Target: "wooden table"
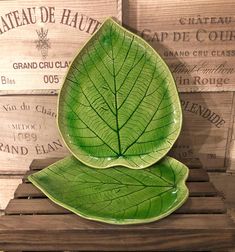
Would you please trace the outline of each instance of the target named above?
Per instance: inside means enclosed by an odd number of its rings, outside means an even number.
[[[118,226],[100,223],[86,220],[75,215],[55,204],[46,197],[35,187],[27,180],[27,176],[32,173],[45,167],[51,163],[55,162],[55,159],[47,160],[36,160],[31,164],[30,169],[25,175],[22,182],[16,190],[14,198],[9,203],[5,211],[5,215],[0,218],[0,250],[22,251],[29,250],[44,251],[42,250],[53,251],[73,250],[86,251],[217,251],[235,247],[235,224],[228,215],[223,201],[210,181],[208,175],[204,169],[195,167],[190,169],[190,173],[187,184],[190,191],[190,196],[186,203],[172,215],[159,221],[150,224],[125,226]]]

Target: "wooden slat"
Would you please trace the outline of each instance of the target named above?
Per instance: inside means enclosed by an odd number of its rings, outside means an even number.
[[[58,158],[54,157],[56,158],[39,159],[34,159],[30,165],[30,170],[40,170],[54,163],[55,162],[59,161],[62,158]]]
[[[46,198],[42,199],[15,199],[11,200],[5,210],[5,214],[11,215],[14,214],[64,214],[69,213],[69,211],[57,205],[50,200]],[[220,197],[190,197],[187,201],[181,208],[176,211],[176,213],[182,213],[186,214],[197,213],[225,213],[225,208],[224,203]]]
[[[46,197],[39,189],[30,183],[25,183],[18,185],[18,186],[14,194],[14,198],[19,198],[36,197]]]
[[[5,210],[5,214],[9,215],[16,214],[65,214],[69,213],[69,211],[57,205],[47,198],[43,198],[45,199],[15,199],[11,200]]]
[[[4,94],[18,94],[27,93],[25,94],[35,93],[35,89],[45,90],[46,89],[52,90],[60,88],[63,82],[63,77],[66,73],[67,68],[64,64],[71,61],[78,48],[81,48],[85,42],[89,40],[91,35],[108,16],[112,16],[121,21],[121,16],[122,10],[121,5],[121,1],[117,0],[91,0],[84,2],[84,0],[80,1],[72,0],[66,1],[66,6],[64,0],[54,0],[52,8],[46,8],[48,0],[40,0],[40,5],[35,7],[35,12],[43,14],[40,19],[35,15],[35,21],[30,20],[27,16],[27,23],[22,23],[21,17],[17,18],[17,25],[20,26],[27,24],[31,25],[21,27],[15,30],[15,36],[7,35],[1,37],[1,56],[0,63],[1,75],[11,78],[11,80],[1,80],[0,94],[2,94],[2,89]],[[43,56],[39,53],[29,54],[31,40],[38,39],[40,44],[40,38],[49,39],[54,42],[54,48],[48,39],[48,44],[43,44],[43,50],[51,49],[43,53],[49,62],[59,61],[61,65],[56,67],[55,64],[50,63],[50,69],[49,73],[40,69],[46,69],[46,64],[43,68],[40,62]],[[19,8],[23,9],[24,14],[27,15],[26,9],[31,14],[29,7],[30,1],[26,0],[19,0],[3,1],[0,1],[0,17]],[[11,50],[14,51],[14,59],[16,63],[28,60],[35,63],[35,67],[24,68],[23,71],[17,71],[12,67]],[[49,33],[47,38],[47,31],[38,37],[34,38],[39,23],[47,23],[53,23],[53,33]],[[77,17],[73,26],[70,22],[71,15],[76,15],[76,12],[81,13],[85,13],[88,18],[93,17],[91,22],[81,22],[80,28]],[[58,80],[54,81],[53,85],[49,85],[47,80],[43,80],[43,75],[52,73],[58,76]],[[1,26],[1,34],[15,27],[10,20],[11,27],[6,22],[8,29],[3,31]],[[45,6],[42,12],[40,6]],[[31,108],[33,114],[36,110]],[[44,91],[43,94],[51,94]],[[16,111],[20,114],[20,108]],[[35,114],[35,120],[39,117]],[[49,22],[48,15],[51,15]],[[63,20],[65,16],[68,20]],[[14,48],[10,47],[14,44]],[[28,100],[25,100],[27,105]]]
[[[182,229],[189,230],[193,229],[198,230],[207,229],[211,230],[225,228],[234,230],[235,226],[234,222],[224,214],[216,214],[212,215],[202,214],[187,214],[172,215],[159,221],[146,224],[136,225],[113,225],[90,221],[73,214],[68,215],[53,215],[49,216],[45,215],[12,216],[2,216],[0,224],[0,232],[10,229],[12,232],[15,227],[15,230],[26,230],[30,231],[35,230],[41,231],[42,230],[52,230],[56,231],[81,230],[111,230],[127,230],[131,231],[138,230],[138,231],[151,230]]]
[[[205,213],[203,214],[218,213],[224,213],[226,212],[226,208],[224,203],[222,199],[219,197],[189,197],[185,204],[174,213],[190,214],[193,213],[197,214],[201,213],[199,214]]]
[[[219,172],[223,173],[226,172],[227,168],[228,167],[218,167],[212,168],[214,167],[209,167],[204,169],[206,169],[206,171],[211,172]]]
[[[194,214],[183,215],[185,214],[172,215],[157,222],[144,225],[136,225],[124,226],[110,225],[86,220],[72,214],[66,215],[54,215],[2,216],[0,223],[0,247],[4,250],[37,250],[40,245],[40,250],[54,250],[58,247],[60,250],[103,251],[132,251],[137,249],[139,251],[186,251],[197,251],[219,249],[233,247],[235,234],[235,225],[227,215],[221,214],[212,214],[214,215],[202,214],[198,215]]]
[[[10,199],[14,197],[14,193],[16,189],[21,181],[22,180],[18,177],[15,178],[14,176],[0,176],[0,211],[5,209]],[[0,250],[1,252],[1,247]]]
[[[213,196],[217,195],[217,192],[215,188],[212,183],[208,182],[187,182],[187,185],[189,189],[190,196]],[[46,197],[40,190],[30,183],[25,183],[18,185],[14,195],[15,198],[26,198],[30,197],[33,198]]]
[[[189,189],[190,196],[216,196],[218,193],[214,186],[211,182],[188,182],[187,185]]]
[[[36,170],[30,170],[26,172],[23,177],[22,180],[24,183],[29,183],[28,176],[38,171]]]
[[[209,177],[207,173],[204,169],[190,169],[189,172],[189,176],[187,180],[188,181],[190,182],[195,181],[201,182],[204,181],[209,181]],[[27,178],[30,175],[36,172],[38,170],[31,170],[27,171],[23,177],[23,182],[27,183],[29,182]]]
[[[204,169],[190,169],[189,172],[189,176],[187,180],[188,181],[190,182],[195,181],[200,182],[205,181],[209,181],[209,177],[207,173]]]

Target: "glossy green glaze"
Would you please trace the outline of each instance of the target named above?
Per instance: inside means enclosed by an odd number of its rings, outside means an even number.
[[[123,28],[111,19],[107,19],[100,28],[82,48],[73,61],[65,79],[59,96],[58,113],[58,124],[63,140],[73,155],[88,166],[96,168],[106,168],[119,165],[135,169],[146,168],[161,159],[171,148],[180,133],[182,121],[182,115],[180,103],[175,83],[168,68],[160,56],[143,39]]]
[[[167,157],[150,167],[142,170],[134,170],[119,166],[107,169],[92,169],[83,164],[75,158],[71,156],[59,161],[44,169],[28,177],[30,181],[47,195],[51,200],[60,205],[85,218],[115,224],[125,224],[148,223],[162,218],[170,214],[182,205],[188,197],[188,190],[185,184],[188,174],[188,168],[177,160]]]

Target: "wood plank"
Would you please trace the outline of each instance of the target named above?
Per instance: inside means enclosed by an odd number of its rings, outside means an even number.
[[[30,183],[29,179],[28,181],[28,176],[38,171],[35,170],[30,170],[26,172],[23,177],[22,180],[24,183]]]
[[[27,197],[33,198],[42,197],[46,197],[39,189],[30,183],[25,183],[18,185],[18,186],[14,194],[14,198],[29,198]]]
[[[180,97],[184,119],[181,133],[169,154],[188,166],[191,162],[190,159],[194,160],[196,157],[200,160],[202,167],[212,171],[216,170],[222,172],[226,169],[225,165],[226,155],[226,151],[229,133],[231,126],[232,100],[233,97],[231,92],[210,93],[179,93]],[[220,121],[222,125],[217,125],[214,121],[210,121],[211,115],[216,121]],[[205,111],[205,114],[198,112],[202,110]]]
[[[217,195],[217,192],[215,188],[212,183],[208,182],[188,182],[187,185],[189,189],[190,196],[213,196]],[[29,198],[27,197],[33,198],[37,198],[46,197],[40,190],[30,183],[24,183],[19,185],[18,186],[14,195],[15,198]]]
[[[117,0],[85,0],[78,1],[74,0],[66,1],[66,7],[63,0],[54,0],[53,2],[46,0],[41,0],[32,6],[30,0],[0,0],[0,16],[4,17],[16,10],[18,15],[17,22],[13,25],[14,21],[3,21],[8,28],[3,30],[1,21],[1,37],[0,44],[1,48],[0,71],[0,89],[3,93],[14,94],[20,89],[20,92],[37,89],[48,89],[46,90],[60,89],[69,64],[76,54],[78,49],[82,47],[95,31],[108,16],[112,16],[121,21],[121,1]],[[30,65],[27,67],[20,67],[25,63]],[[21,17],[26,14],[27,22]],[[12,44],[14,44],[14,49],[11,48]],[[31,13],[31,17],[29,19],[29,13]],[[43,47],[41,44],[43,40]]]
[[[44,199],[12,199],[9,203],[5,210],[5,214],[9,215],[16,214],[64,214],[69,213],[69,211],[59,206],[50,200],[46,198]],[[197,214],[202,213],[225,213],[225,207],[223,202],[220,197],[190,197],[182,207],[175,212],[180,213],[188,214],[197,213]]]
[[[205,171],[212,172],[216,172],[225,173],[228,169],[226,166],[224,167],[218,167],[212,168],[214,167],[210,167],[204,168],[207,170]]]
[[[187,185],[189,189],[190,195],[191,196],[216,196],[218,193],[214,186],[211,182],[188,182]]]
[[[231,126],[230,135],[228,139],[231,140],[228,142],[227,151],[227,165],[229,166],[229,170],[234,173],[235,173],[235,92],[233,92],[232,110],[231,115]]]
[[[226,39],[222,38],[222,34],[235,29],[233,17],[233,11],[235,7],[235,2],[230,0],[209,0],[205,1],[201,0],[186,0],[182,1],[172,0],[160,0],[156,1],[152,0],[147,1],[143,0],[128,0],[123,11],[123,23],[136,32],[151,44],[168,63],[180,92],[231,91],[235,91],[235,77],[233,74],[235,61],[234,57],[227,57],[223,54],[224,50],[231,51],[233,48],[234,38]],[[229,67],[233,68],[232,72],[211,70],[221,65],[225,68]],[[212,33],[216,34],[216,40],[211,37]],[[229,22],[224,21],[230,18]]]
[[[234,222],[224,214],[216,214],[212,215],[204,214],[186,214],[172,215],[159,221],[151,223],[138,225],[116,225],[106,224],[85,219],[73,214],[69,214],[67,215],[45,215],[9,216],[5,216],[1,217],[0,228],[0,232],[10,229],[11,231],[18,230],[36,230],[40,231],[45,230],[52,230],[56,231],[60,230],[67,231],[72,229],[77,230],[107,230],[141,230],[139,231],[148,230],[153,230],[160,229],[158,230],[175,229],[182,229],[189,230],[193,229],[198,230],[206,229],[211,230],[225,228],[234,230],[235,226]],[[49,222],[51,225],[47,226]]]
[[[30,165],[30,167],[29,165],[30,170],[40,170],[60,160],[62,158],[54,157],[53,158],[41,159],[34,159]]]
[[[183,215],[185,214],[172,215],[157,222],[144,225],[116,226],[86,220],[72,214],[66,215],[51,215],[9,216],[2,216],[0,223],[0,247],[4,250],[38,250],[39,246],[41,250],[54,250],[56,246],[63,250],[100,251],[132,251],[137,249],[140,251],[151,251],[156,250],[163,251],[167,251],[171,250],[176,251],[197,251],[219,249],[233,247],[235,242],[235,225],[227,215],[221,214],[212,214],[214,215],[202,214],[198,215],[194,214]]]
[[[195,181],[200,182],[205,182],[209,181],[209,177],[206,171],[207,170],[205,170],[201,168],[202,169],[190,169],[189,172],[189,176],[187,180],[189,182],[197,182]],[[28,179],[26,178],[30,175],[37,171],[38,170],[30,170],[28,171],[27,171],[23,177],[23,182],[25,183],[29,183]]]
[[[5,96],[0,98],[0,118],[4,118],[0,125],[0,147],[0,161],[1,165],[0,169],[0,173],[4,173],[8,172],[22,174],[26,172],[33,159],[38,158],[44,159],[51,157],[57,157],[62,158],[69,154],[67,149],[64,145],[56,125],[56,118],[57,110],[56,112],[57,96],[42,96],[38,95],[36,96]]]
[[[16,177],[12,176],[1,176],[0,179],[0,210],[4,210],[8,203],[11,198],[12,198],[17,187],[21,182],[21,180],[17,175]]]
[[[223,173],[225,174],[217,173],[210,173],[209,175],[212,182],[219,192],[222,197],[225,198],[225,201],[228,208],[232,208],[234,213],[235,213],[235,198],[234,194],[235,190],[235,174]]]
[[[5,210],[5,214],[7,215],[24,214],[67,214],[70,212],[69,211],[61,207],[50,200],[48,198],[44,198],[44,199],[11,199]]]
[[[201,169],[190,169],[189,172],[189,176],[187,180],[189,182],[205,182],[209,181],[209,177],[206,171],[207,170]]]
[[[176,209],[176,213],[189,214],[195,213],[196,214],[201,214],[224,213],[226,212],[226,208],[224,203],[221,197],[189,197],[185,204],[180,208],[177,211]]]

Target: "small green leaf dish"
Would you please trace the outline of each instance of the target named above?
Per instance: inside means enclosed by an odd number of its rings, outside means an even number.
[[[166,157],[152,166],[148,168],[140,170],[129,169],[124,167],[115,167],[107,169],[91,169],[72,156],[70,156],[53,164],[46,168],[28,177],[29,180],[53,201],[59,205],[87,219],[99,221],[114,224],[127,224],[148,223],[165,217],[181,206],[186,200],[188,196],[188,190],[185,184],[188,174],[188,168],[178,161],[170,157]]]
[[[72,63],[67,74],[59,96],[58,111],[58,126],[65,144],[73,155],[88,166],[96,168],[106,168],[118,165],[135,169],[146,168],[161,159],[171,148],[180,133],[182,121],[182,113],[176,85],[169,69],[162,59],[151,46],[138,36],[130,32],[109,17],[78,53]]]

